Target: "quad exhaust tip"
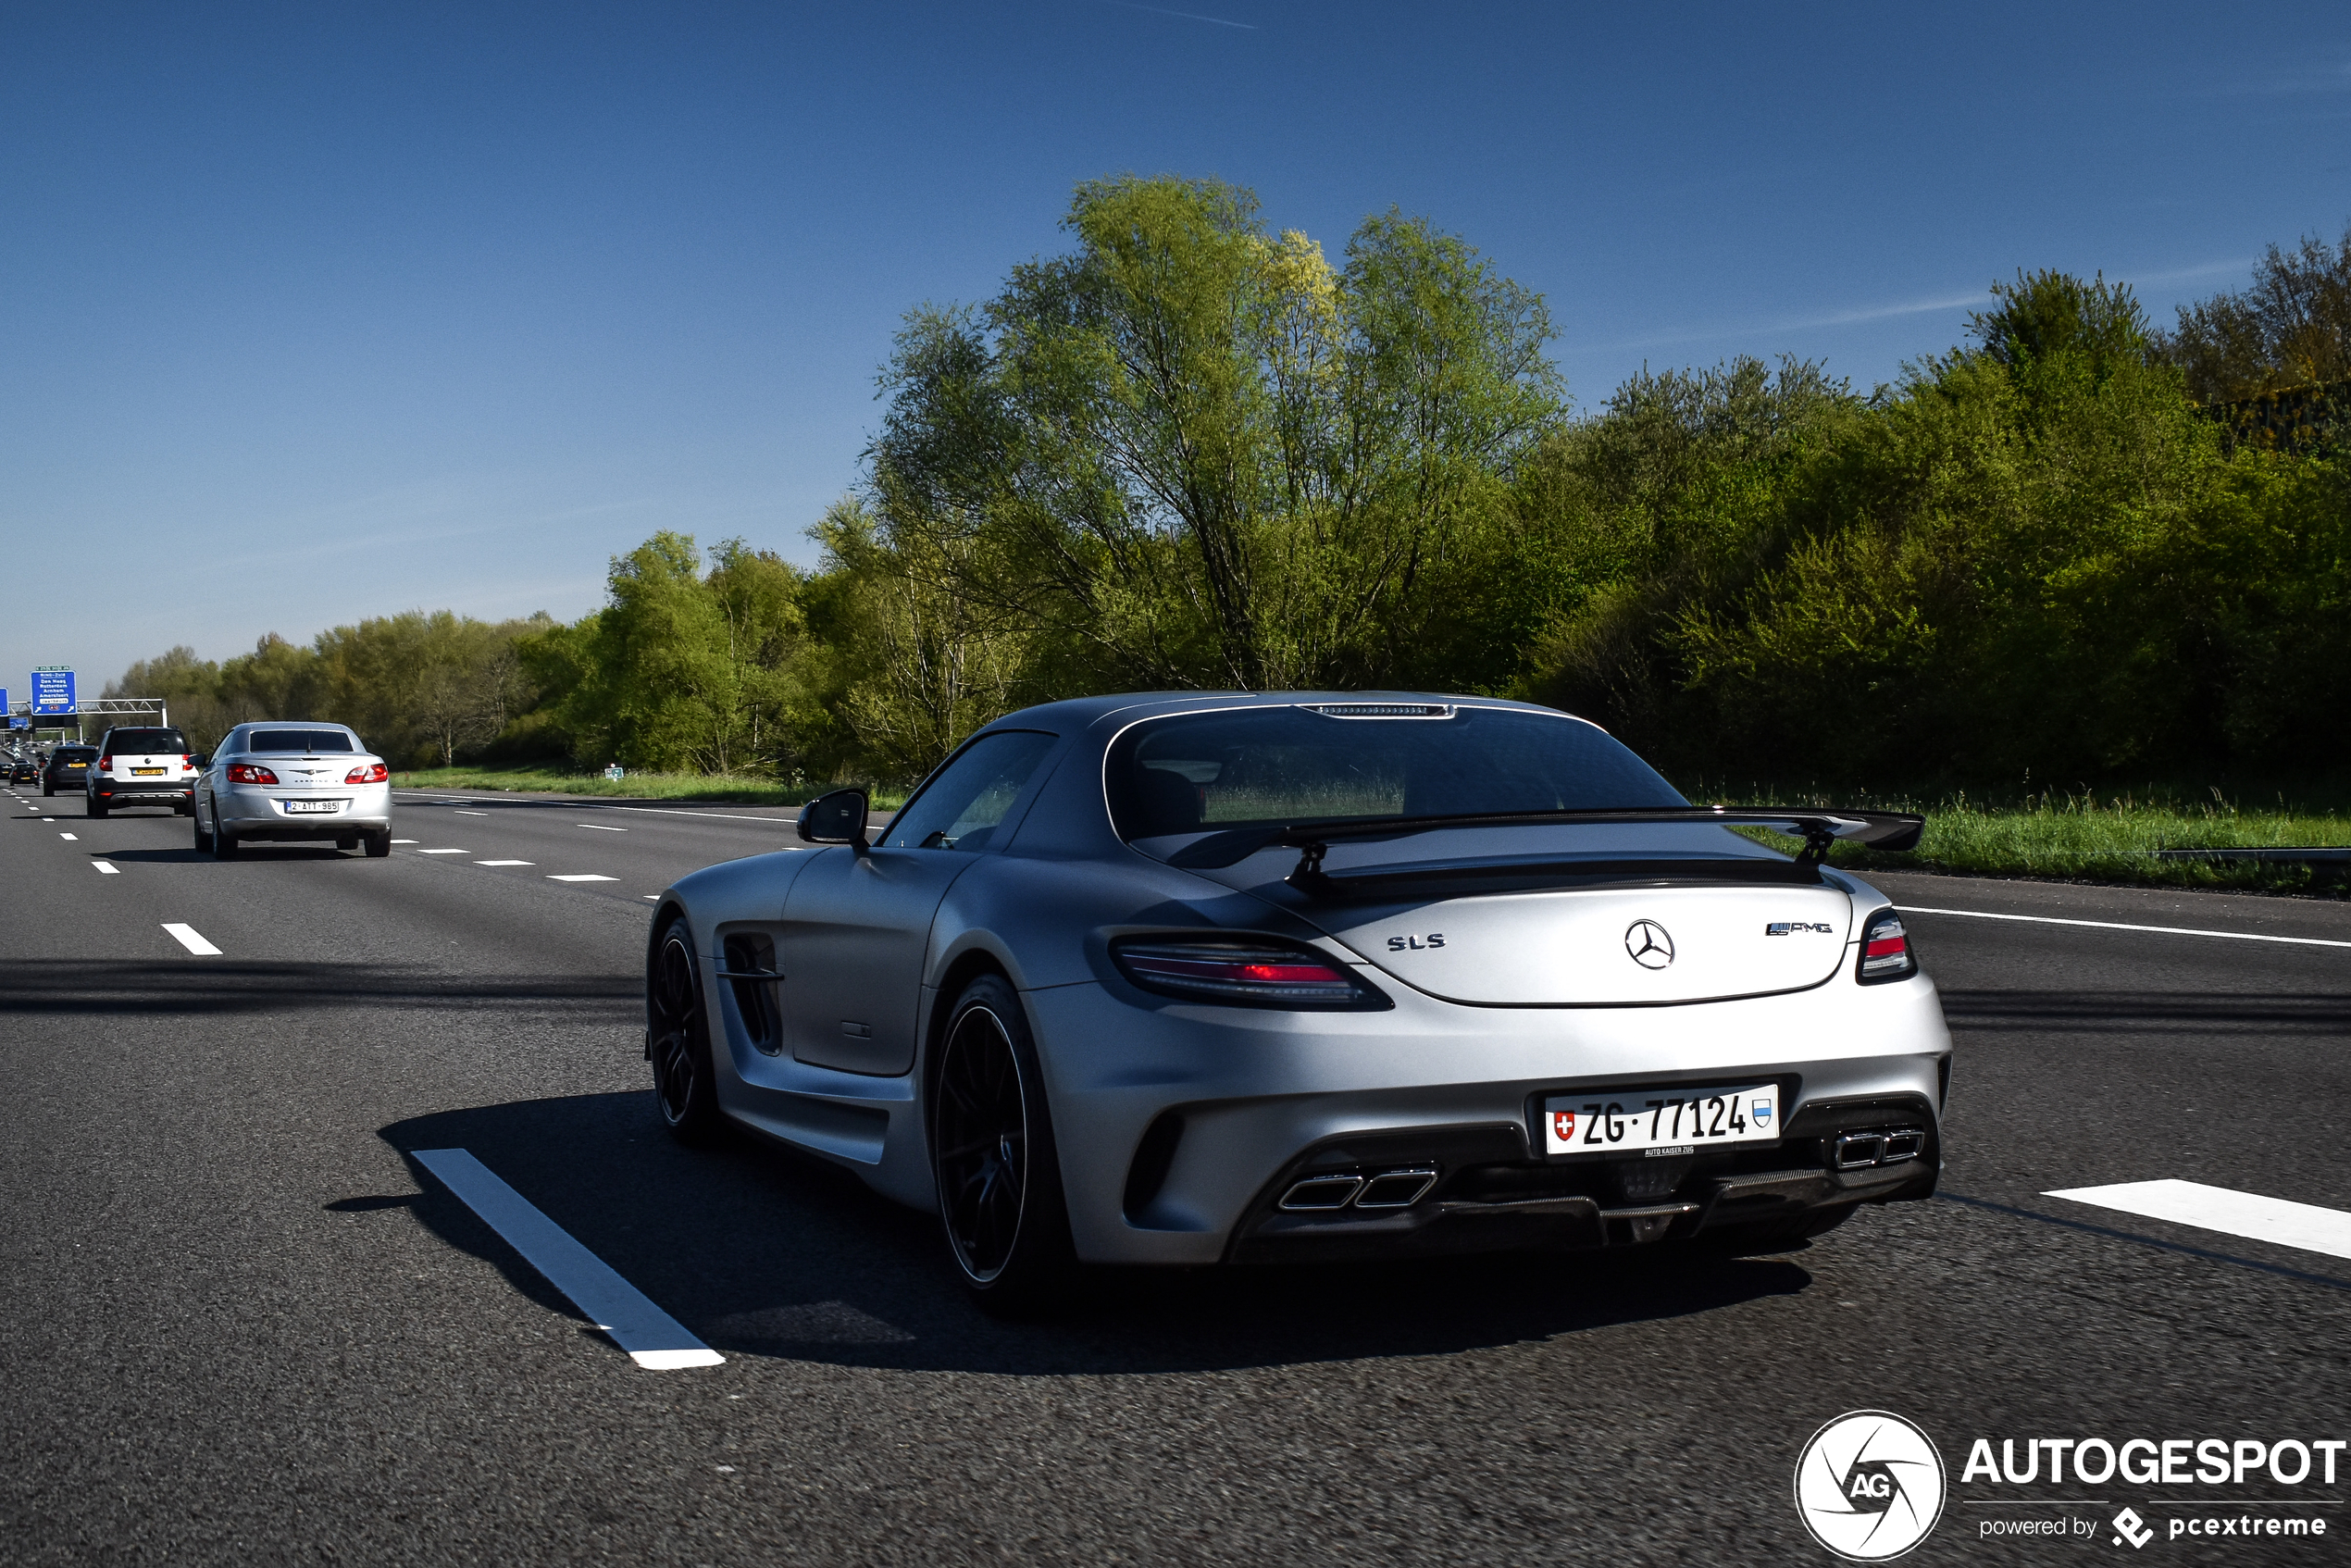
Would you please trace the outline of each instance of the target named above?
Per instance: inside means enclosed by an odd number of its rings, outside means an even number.
[[[1359,1209],[1398,1209],[1409,1207],[1420,1201],[1435,1186],[1438,1174],[1434,1168],[1423,1166],[1377,1172],[1368,1177],[1351,1173],[1311,1176],[1294,1183],[1278,1202],[1279,1209],[1294,1212],[1331,1212],[1352,1205]]]
[[[1922,1128],[1895,1128],[1842,1134],[1835,1139],[1834,1159],[1837,1170],[1857,1170],[1902,1163],[1919,1157],[1923,1151],[1925,1134]]]

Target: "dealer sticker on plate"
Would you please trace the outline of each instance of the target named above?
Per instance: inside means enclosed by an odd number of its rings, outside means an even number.
[[[1778,1086],[1767,1083],[1750,1086],[1563,1094],[1547,1097],[1544,1102],[1545,1148],[1551,1155],[1651,1152],[1693,1152],[1705,1145],[1769,1140],[1782,1136]]]

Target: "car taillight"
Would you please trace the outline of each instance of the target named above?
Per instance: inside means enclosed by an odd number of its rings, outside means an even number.
[[[1918,964],[1898,915],[1889,909],[1872,916],[1863,928],[1857,977],[1863,984],[1905,978],[1918,972]]]
[[[1251,1006],[1295,1009],[1383,1009],[1393,1005],[1384,994],[1357,977],[1349,966],[1312,950],[1258,939],[1199,941],[1143,939],[1113,942],[1111,954],[1125,977],[1144,989],[1188,1000]]]
[[[114,765],[114,758],[110,755],[102,755],[98,762],[98,766],[103,771],[111,771]]]
[[[381,783],[388,780],[387,765],[379,762],[370,765],[365,765],[354,767],[346,776],[343,783],[352,784]]]
[[[230,765],[228,770],[228,778],[230,782],[259,785],[278,785],[280,780],[273,771],[264,766],[243,764]]]
[[[195,767],[193,753],[184,753],[181,758],[181,765],[183,769],[193,771]]]

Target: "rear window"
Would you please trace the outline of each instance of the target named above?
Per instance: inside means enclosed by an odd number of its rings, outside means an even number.
[[[111,731],[106,740],[114,752],[143,753],[185,753],[189,749],[182,734],[175,728],[124,728]]]
[[[351,736],[340,730],[317,729],[266,729],[250,732],[245,749],[252,753],[348,753],[357,750]]]
[[[94,749],[80,747],[70,747],[57,749],[53,754],[53,760],[63,761],[89,761],[96,755]]]
[[[1369,702],[1192,715],[1144,722],[1123,734],[1107,759],[1109,793],[1117,831],[1128,840],[1255,826],[1350,818],[1686,805],[1686,800],[1634,753],[1596,727],[1564,716],[1453,705]]]

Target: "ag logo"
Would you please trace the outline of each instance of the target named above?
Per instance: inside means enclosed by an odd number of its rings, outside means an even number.
[[[1661,926],[1653,921],[1643,919],[1634,923],[1625,932],[1624,944],[1627,952],[1634,961],[1648,969],[1661,970],[1673,963],[1674,948],[1671,937]]]
[[[1924,1538],[1938,1520],[1946,1497],[1946,1475],[1938,1452],[1922,1429],[1901,1417],[1881,1411],[1859,1411],[1835,1419],[1817,1431],[1804,1447],[1797,1466],[1794,1493],[1799,1516],[1815,1539],[1835,1555],[1856,1562],[1883,1562],[1904,1554]]]

